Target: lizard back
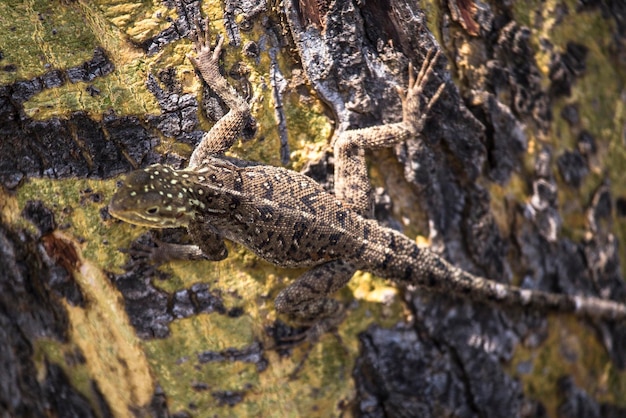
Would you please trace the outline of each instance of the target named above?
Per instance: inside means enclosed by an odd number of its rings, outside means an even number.
[[[228,186],[205,182],[198,184],[222,195],[224,199],[220,205],[229,209],[218,216],[203,212],[204,221],[212,225],[225,238],[242,244],[267,261],[283,267],[309,267],[333,260],[358,258],[365,250],[365,240],[358,232],[362,231],[364,220],[314,181],[305,175],[278,167],[266,166],[253,166],[229,170]],[[214,204],[205,200],[207,207]],[[210,165],[202,170],[213,169]]]

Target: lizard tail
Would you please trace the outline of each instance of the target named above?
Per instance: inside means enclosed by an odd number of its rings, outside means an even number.
[[[379,265],[369,270],[379,276],[439,292],[450,293],[480,301],[525,307],[539,310],[572,313],[579,316],[620,321],[626,321],[626,305],[621,303],[596,297],[562,294],[520,288],[473,275],[454,266],[428,249],[418,247],[413,241],[399,234],[395,235],[390,241],[395,247],[393,251],[387,251]]]
[[[497,282],[470,274],[452,265],[427,249],[422,248],[414,260],[419,267],[411,282],[417,285],[437,290],[448,291],[476,300],[514,305],[544,310],[571,313],[581,316],[602,319],[626,321],[626,305],[613,301],[595,297],[554,293],[521,288]]]

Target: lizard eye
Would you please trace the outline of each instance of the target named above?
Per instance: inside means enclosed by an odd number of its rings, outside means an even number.
[[[147,213],[151,215],[153,215],[157,213],[158,211],[158,207],[151,207],[146,210],[146,214]]]

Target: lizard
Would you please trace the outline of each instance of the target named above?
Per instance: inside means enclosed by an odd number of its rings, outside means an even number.
[[[569,313],[579,316],[626,322],[626,304],[590,296],[562,294],[520,288],[475,275],[456,267],[440,256],[399,232],[382,226],[368,217],[370,184],[365,159],[365,150],[390,147],[420,133],[431,108],[444,91],[445,83],[441,83],[429,98],[425,98],[424,87],[433,75],[439,51],[428,54],[417,74],[409,63],[408,89],[398,88],[402,103],[402,122],[344,131],[336,135],[332,145],[335,158],[335,195],[326,191],[312,179],[298,172],[279,167],[249,164],[223,155],[237,140],[251,113],[250,106],[219,72],[219,60],[224,38],[219,35],[213,49],[207,20],[203,25],[199,21],[192,36],[195,53],[187,55],[201,77],[222,99],[230,109],[204,136],[193,152],[186,169],[177,169],[164,165],[155,165],[129,173],[108,206],[110,215],[123,221],[153,228],[186,227],[194,245],[162,243],[155,250],[161,260],[202,258],[218,261],[228,257],[225,239],[245,246],[259,257],[283,268],[310,268],[275,297],[275,310],[300,324],[308,325],[304,339],[312,340],[335,328],[345,316],[345,308],[330,295],[347,284],[357,270],[365,271],[399,284],[459,295],[478,301]]]

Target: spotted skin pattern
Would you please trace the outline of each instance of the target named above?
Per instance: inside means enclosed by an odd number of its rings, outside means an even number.
[[[208,132],[194,152],[187,169],[177,170],[159,164],[129,174],[108,207],[112,215],[124,221],[156,228],[186,227],[196,246],[162,244],[169,258],[191,258],[200,255],[212,260],[221,260],[227,256],[224,239],[241,244],[262,258],[278,266],[310,269],[280,293],[274,302],[277,311],[311,327],[307,337],[313,339],[336,326],[344,316],[342,305],[329,297],[348,282],[356,270],[367,271],[395,282],[464,296],[475,300],[564,312],[572,312],[578,315],[622,321],[626,319],[626,305],[597,298],[550,293],[517,288],[473,275],[460,269],[398,232],[381,226],[368,217],[370,185],[363,150],[392,146],[420,132],[428,112],[444,90],[442,83],[430,98],[425,98],[422,90],[432,73],[439,53],[427,57],[417,75],[409,67],[409,84],[406,93],[400,91],[403,104],[403,122],[340,133],[333,145],[336,164],[334,196],[307,176],[284,168],[261,165],[238,164],[222,156],[239,136],[250,113],[249,106],[219,73],[218,63],[223,37],[212,50],[207,28],[198,27],[195,42],[196,57],[189,57],[204,79],[230,107],[230,111]]]

